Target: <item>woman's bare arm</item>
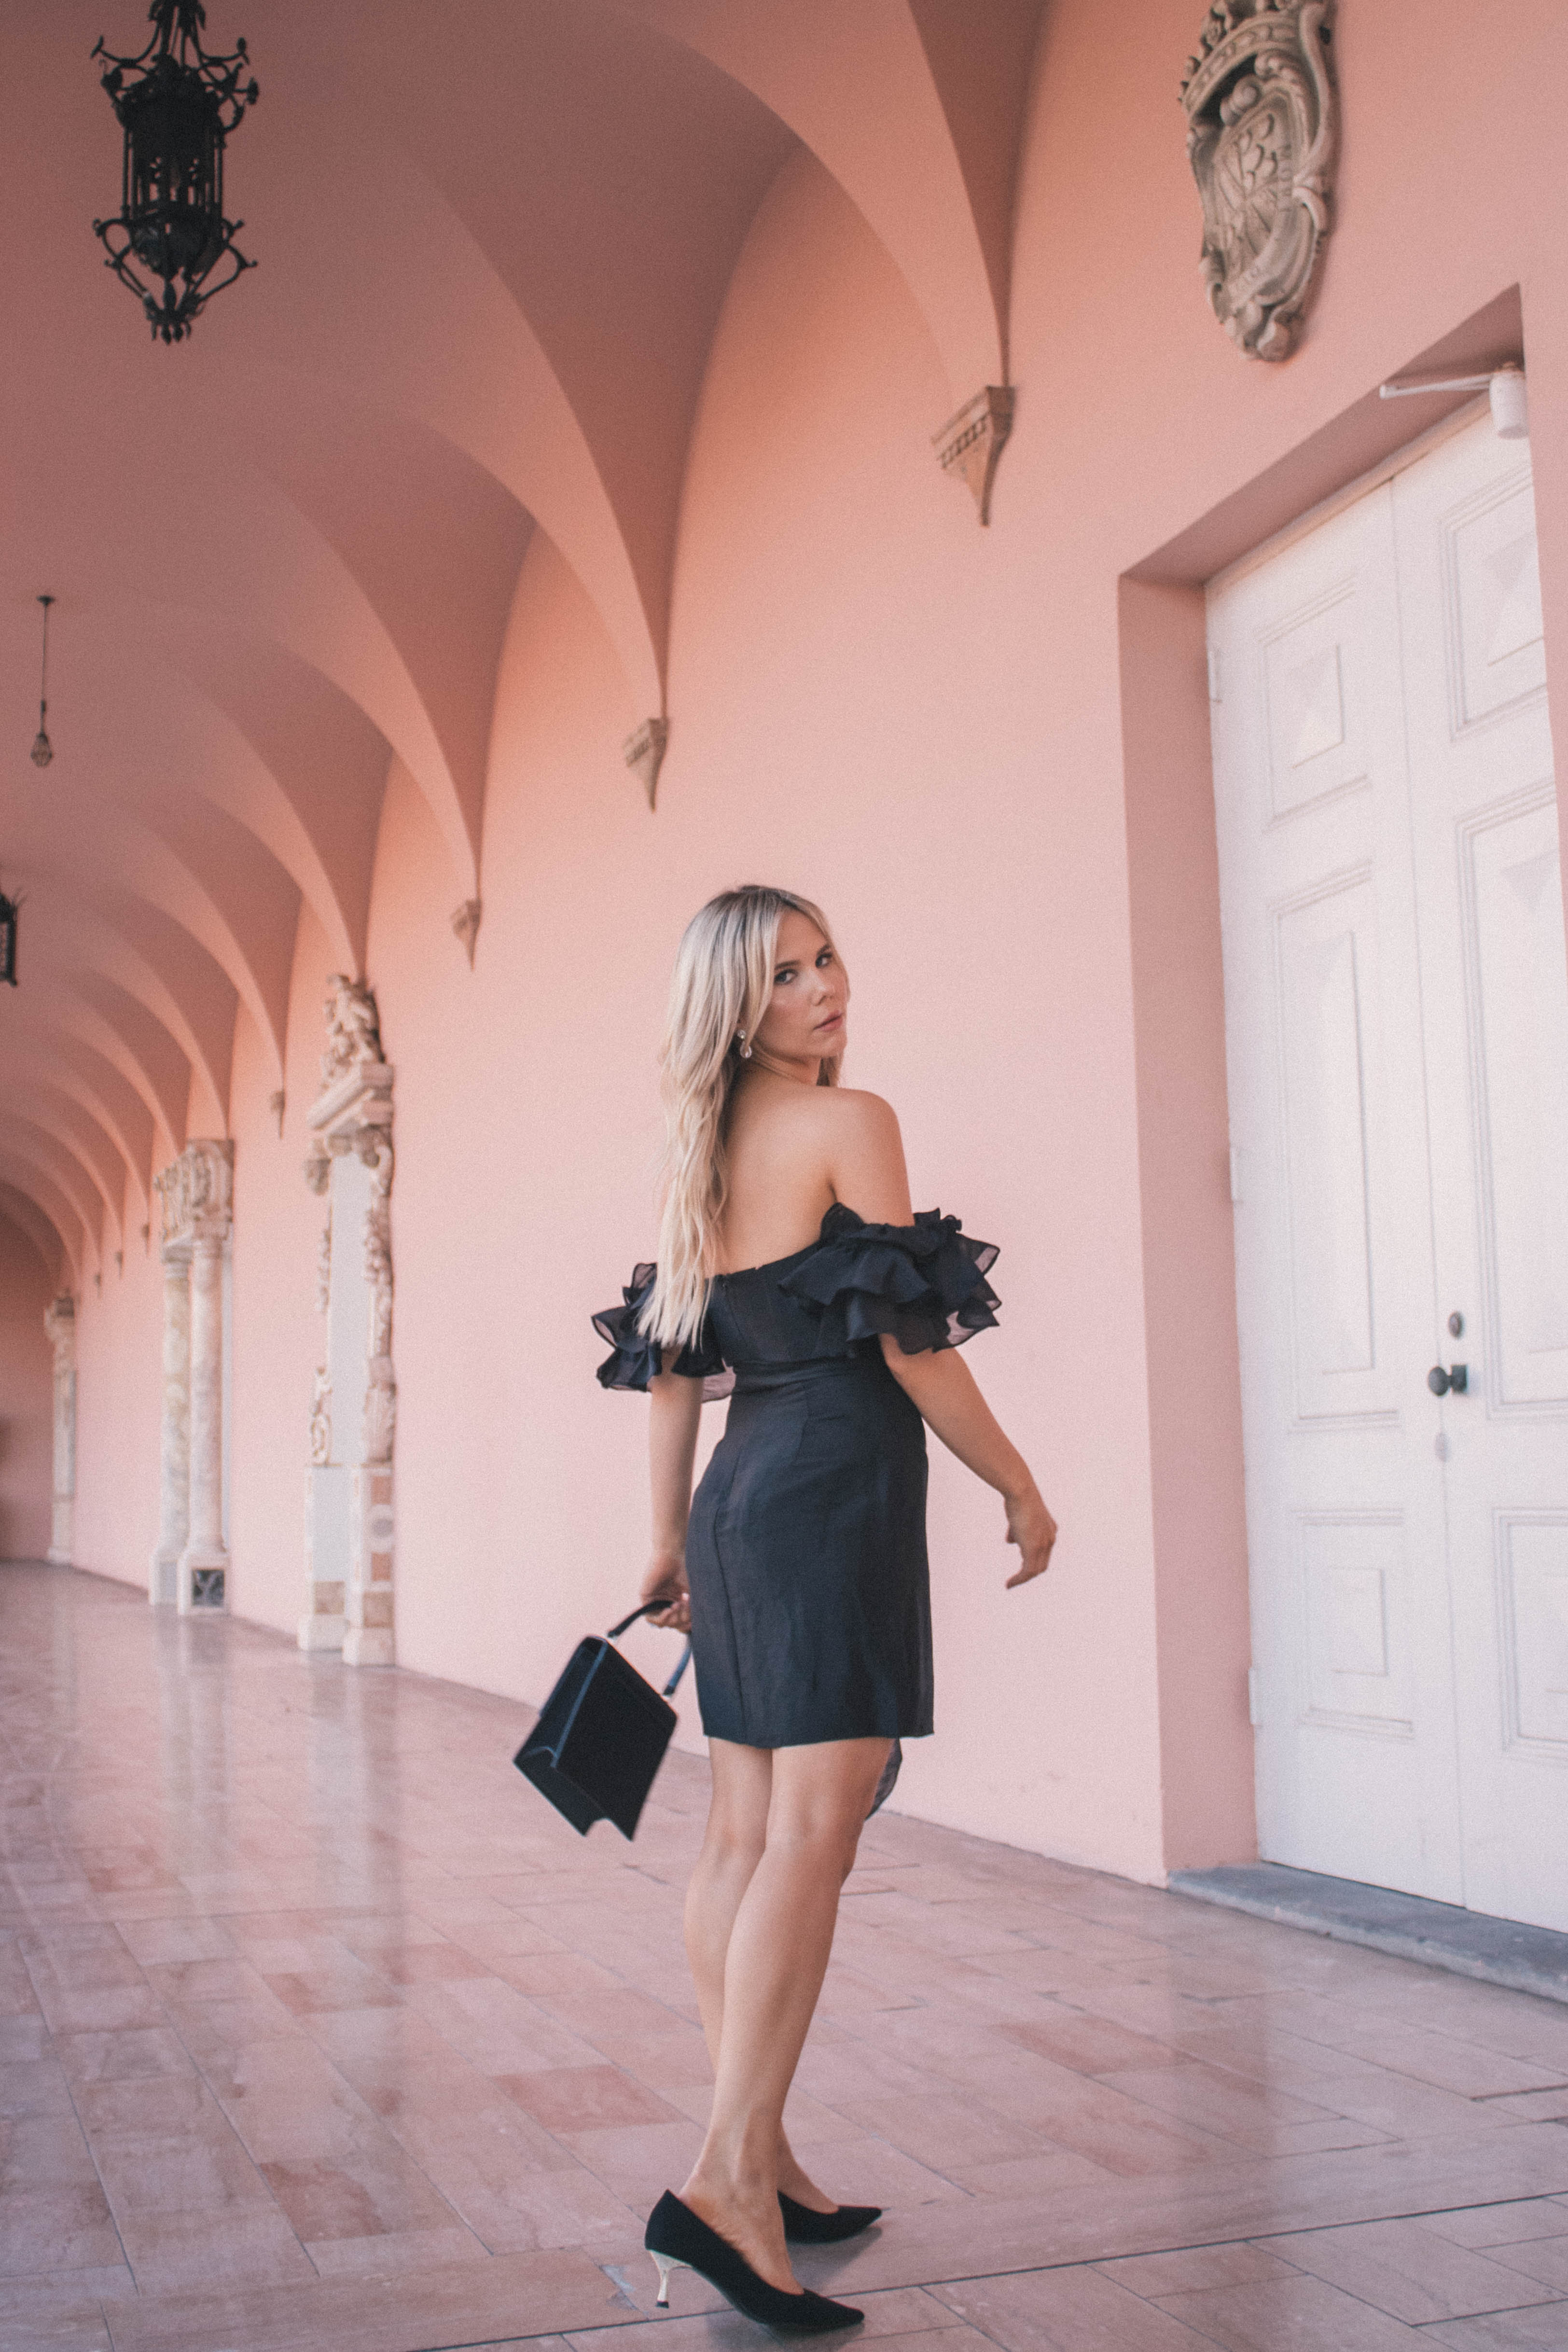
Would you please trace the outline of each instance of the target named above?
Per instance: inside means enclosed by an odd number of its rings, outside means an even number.
[[[690,1626],[685,1552],[702,1394],[702,1381],[673,1373],[661,1373],[651,1382],[649,1445],[652,1505],[652,1553],[639,1597],[644,1601],[669,1596],[669,1605],[647,1622],[685,1632]]]
[[[966,1466],[1004,1496],[1009,1540],[1021,1550],[1020,1569],[1008,1580],[1009,1587],[1030,1580],[1047,1569],[1058,1530],[1025,1462],[996,1421],[966,1365],[949,1349],[905,1356],[891,1337],[882,1342],[888,1366],[935,1433]],[[830,1172],[834,1194],[870,1222],[908,1225],[913,1216],[900,1130],[891,1107],[873,1095],[858,1095],[844,1102],[835,1123]]]
[[[967,1368],[952,1349],[905,1355],[892,1337],[884,1337],[881,1344],[890,1370],[936,1435],[967,1467],[1003,1496],[1007,1510],[1008,1541],[1020,1549],[1020,1567],[1007,1581],[1009,1588],[1030,1580],[1047,1569],[1057,1534],[1056,1523],[1041,1499],[1027,1464],[998,1424]]]

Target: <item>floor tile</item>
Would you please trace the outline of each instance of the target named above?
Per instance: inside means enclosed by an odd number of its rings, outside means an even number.
[[[1265,2280],[1293,2275],[1298,2268],[1285,2259],[1272,2242],[1267,2246],[1246,2242],[1195,2248],[1172,2252],[1125,2257],[1099,2265],[1103,2274],[1150,2300],[1187,2292],[1250,2284]]]
[[[679,2111],[612,2066],[550,2070],[498,2077],[497,2082],[517,2105],[552,2133],[584,2132],[605,2126],[664,2123],[675,2120]]]
[[[1298,2276],[1222,2289],[1196,2292],[1163,2300],[1159,2307],[1179,2317],[1200,2336],[1229,2352],[1416,2352],[1429,2336],[1314,2277]]]
[[[1568,2344],[1568,2305],[1558,2305],[1491,2316],[1438,2324],[1422,2331],[1421,2343],[1444,2347],[1446,2352],[1563,2352]]]
[[[1568,2200],[1544,2198],[1509,2203],[1485,2204],[1445,2213],[1423,2215],[1420,2226],[1458,2244],[1479,2249],[1533,2240],[1568,2236]]]
[[[967,2281],[961,2286],[937,2288],[941,2300],[1005,2352],[1199,2352],[1207,2340],[1188,2326],[1094,2270],[1071,2266],[1001,2278]]]
[[[1269,2248],[1301,2269],[1413,2326],[1552,2300],[1552,2290],[1478,2252],[1441,2241],[1412,2221],[1390,2221],[1270,2239]]]

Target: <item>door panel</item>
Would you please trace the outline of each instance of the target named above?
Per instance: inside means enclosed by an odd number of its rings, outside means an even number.
[[[1232,1131],[1241,1173],[1236,1223],[1255,1658],[1260,1675],[1259,1828],[1264,1856],[1568,1928],[1568,981],[1529,457],[1482,423],[1462,431],[1293,546],[1209,593],[1210,639],[1221,693],[1213,715]],[[1427,1372],[1460,1365],[1464,1381],[1434,1396]]]
[[[1445,1479],[1456,1654],[1466,1898],[1474,1908],[1568,1929],[1568,979],[1529,455],[1482,428],[1459,435],[1393,484],[1410,749],[1412,848],[1419,911],[1420,972],[1430,1118],[1437,1355],[1468,1362],[1468,1388],[1444,1399]],[[1448,1334],[1450,1315],[1465,1319],[1460,1338]]]
[[[1434,1297],[1391,498],[1385,489],[1209,601],[1221,698],[1212,710],[1218,810],[1231,1122],[1240,1173],[1236,1223],[1254,1638],[1261,1717],[1258,1746],[1260,1838],[1265,1857],[1459,1900],[1457,1769],[1436,1403],[1426,1390]]]

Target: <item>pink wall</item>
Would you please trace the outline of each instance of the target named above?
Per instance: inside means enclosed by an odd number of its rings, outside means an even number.
[[[653,816],[616,749],[645,710],[580,576],[541,529],[524,555],[498,669],[484,815],[481,935],[472,972],[447,928],[464,883],[429,797],[394,760],[375,854],[367,962],[397,1081],[398,1626],[406,1664],[537,1701],[574,1638],[627,1604],[646,1538],[642,1406],[597,1391],[589,1317],[652,1244],[655,1041],[674,937],[699,899],[733,880],[776,877],[829,906],[855,986],[850,1078],[888,1095],[902,1115],[915,1192],[1001,1244],[1002,1328],[968,1358],[1062,1521],[1061,1557],[1045,1586],[1008,1595],[997,1502],[938,1454],[932,1500],[940,1730],[911,1752],[899,1803],[926,1817],[1142,1876],[1252,1851],[1246,1583],[1216,879],[1198,583],[1428,420],[1375,402],[1377,383],[1456,335],[1455,356],[1505,356],[1508,289],[1522,289],[1551,665],[1568,665],[1568,263],[1540,181],[1568,91],[1568,21],[1541,0],[1490,21],[1485,81],[1457,73],[1474,14],[1440,0],[1411,42],[1408,12],[1379,0],[1345,10],[1339,62],[1349,121],[1336,226],[1307,341],[1283,368],[1243,362],[1206,310],[1176,82],[1201,14],[1189,0],[1149,0],[1129,18],[1061,0],[1047,11],[1021,151],[1009,338],[1019,410],[986,531],[928,449],[956,393],[911,289],[835,178],[802,147],[782,166],[742,244],[708,354],[680,506],[670,621],[671,750]],[[296,1622],[319,1207],[299,1176],[331,948],[304,915],[289,988],[285,1136],[266,1108],[277,1076],[248,1012],[235,1034],[233,1605],[279,1628]],[[140,1580],[156,1526],[158,1269],[132,1237],[124,1269],[82,1299],[81,1561]],[[667,1639],[638,1634],[635,1655],[663,1661]]]
[[[52,1348],[43,1328],[43,1318],[57,1287],[36,1244],[8,1219],[0,1214],[0,1559],[41,1559],[50,1544],[52,1479]]]

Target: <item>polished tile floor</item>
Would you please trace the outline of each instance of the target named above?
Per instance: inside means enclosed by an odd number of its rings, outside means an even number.
[[[403,2352],[535,2341],[655,2352],[737,2352],[768,2341],[685,2273],[656,2322],[641,2217],[696,2147],[708,2074],[680,1951],[680,1889],[701,1828],[705,1769],[672,1758],[634,1846],[604,1827],[580,1842],[508,1769],[521,1719],[509,1703],[402,1673],[350,1672],[238,1623],[176,1622],[124,1588],[67,1570],[0,1567],[0,2352]],[[886,2222],[858,2246],[807,2255],[801,2274],[864,2303],[869,2334],[948,2352],[1387,2352],[1421,2344],[1455,2352],[1568,2351],[1568,2010],[895,1817],[868,1831],[790,2119],[795,2139],[831,2191],[886,2205]]]

